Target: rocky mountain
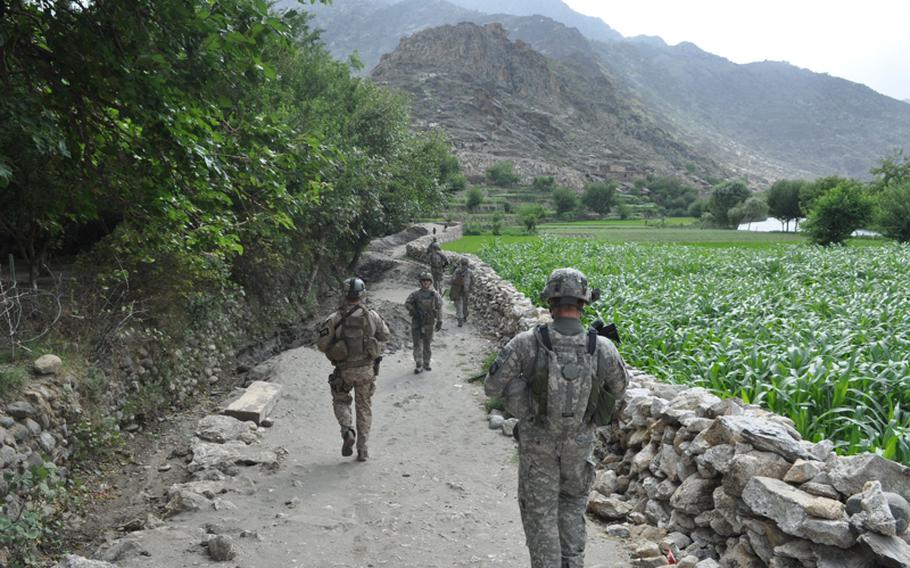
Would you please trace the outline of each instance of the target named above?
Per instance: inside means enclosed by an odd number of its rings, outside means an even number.
[[[384,57],[371,73],[372,80],[408,92],[412,101],[412,113],[419,127],[442,127],[448,134],[467,174],[479,176],[497,160],[512,160],[523,175],[554,174],[563,183],[580,188],[586,181],[610,178],[628,181],[647,174],[678,174],[688,177],[691,182],[704,185],[702,177],[729,174],[706,155],[701,154],[655,122],[642,106],[608,76],[593,69],[591,60],[559,61],[544,56],[524,42],[511,40],[502,25],[462,23],[428,29],[402,40],[397,49]]]
[[[323,37],[333,54],[343,59],[356,50],[368,70],[378,63],[381,55],[396,49],[399,39],[431,27],[468,21],[483,25],[499,21],[512,40],[518,40],[595,82],[604,78],[650,124],[658,127],[675,141],[684,141],[694,156],[703,156],[743,176],[769,181],[785,177],[812,177],[835,174],[866,178],[878,159],[898,148],[910,149],[910,106],[855,83],[778,62],[765,62],[739,65],[702,50],[689,42],[670,47],[659,38],[646,36],[624,38],[605,24],[601,26],[570,10],[561,0],[493,0],[485,3],[478,0],[335,0],[332,5],[313,7],[315,25],[324,29]],[[424,90],[406,86],[405,72],[398,80],[401,87],[419,97]],[[416,108],[440,106],[443,99],[414,103]],[[591,92],[589,103],[597,106],[599,93]],[[482,13],[497,9],[513,12],[509,14]],[[431,115],[418,117],[425,122],[433,122]],[[535,11],[552,16],[525,15]],[[705,171],[715,167],[706,163]]]

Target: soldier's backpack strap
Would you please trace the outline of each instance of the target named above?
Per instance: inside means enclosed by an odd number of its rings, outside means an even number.
[[[607,426],[611,421],[616,405],[616,400],[612,393],[603,389],[604,385],[604,380],[602,375],[598,372],[597,363],[595,360],[595,372],[592,380],[591,391],[585,412],[584,419],[585,423],[589,423],[593,421],[596,426]],[[597,330],[592,327],[588,333],[588,353],[593,356],[596,350]]]
[[[535,357],[535,374],[532,379],[531,384],[532,393],[537,403],[537,413],[541,416],[547,416],[548,383],[549,378],[548,373],[540,373],[536,372],[538,365]],[[536,335],[543,346],[548,351],[552,351],[552,342],[547,324],[542,324],[536,327]],[[538,347],[536,357],[542,356]],[[543,354],[543,356],[548,356],[548,354]]]

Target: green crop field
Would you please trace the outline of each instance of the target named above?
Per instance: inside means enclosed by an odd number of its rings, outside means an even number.
[[[910,465],[910,272],[910,246],[843,247],[829,248],[778,245],[759,249],[737,247],[711,248],[675,245],[610,244],[594,240],[546,238],[511,244],[501,241],[481,249],[480,256],[531,298],[537,297],[551,269],[569,265],[583,270],[604,293],[588,315],[616,321],[624,340],[621,351],[630,364],[667,380],[703,386],[723,396],[736,396],[790,417],[808,440],[831,438],[842,453],[872,450]]]

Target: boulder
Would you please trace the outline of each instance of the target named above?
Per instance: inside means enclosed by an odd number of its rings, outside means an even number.
[[[754,513],[775,521],[783,532],[801,538],[842,548],[849,548],[855,544],[855,538],[852,533],[841,503],[806,493],[780,480],[766,477],[756,477],[749,481],[742,493],[742,498],[745,503]],[[814,518],[810,512],[815,513],[825,513],[829,518]],[[838,511],[841,518],[832,518]]]
[[[48,375],[55,374],[62,368],[62,360],[58,356],[51,354],[46,354],[39,357],[38,359],[34,361],[33,366],[35,372],[40,375]]]
[[[739,497],[747,483],[752,479],[759,476],[769,478],[782,479],[790,469],[791,465],[787,460],[777,454],[768,452],[752,451],[736,455],[730,461],[727,473],[723,479],[723,486],[728,495]]]
[[[36,417],[37,412],[35,408],[31,403],[24,401],[16,401],[7,405],[6,413],[11,417],[21,419]]]
[[[614,497],[607,497],[595,491],[589,495],[587,506],[587,511],[602,520],[611,521],[621,520],[625,518],[627,514],[631,512],[632,508],[631,504]]]
[[[882,489],[880,481],[868,481],[865,486],[863,492],[850,498],[851,505],[855,504],[857,496],[859,499],[859,511],[851,516],[851,523],[856,527],[887,536],[896,536],[897,532],[895,519],[891,512],[888,501]]]
[[[859,541],[867,546],[874,555],[878,562],[878,566],[885,568],[907,568],[910,564],[910,544],[900,538],[892,536],[886,536],[873,533],[867,533],[859,536]]]
[[[248,421],[241,421],[231,416],[223,415],[209,415],[204,417],[199,421],[196,432],[196,436],[205,441],[222,444],[228,441],[239,439],[242,435],[247,434],[256,428],[255,423]]]
[[[740,442],[748,443],[756,449],[776,453],[790,462],[794,461],[799,458],[809,461],[814,461],[818,459],[808,452],[800,443],[800,439],[791,428],[779,422],[768,419],[746,415],[740,416],[722,416],[716,419],[709,429],[702,433],[711,446],[723,443],[728,444],[734,444]]]
[[[910,498],[910,469],[904,466],[874,454],[867,453],[858,455],[845,457],[837,457],[828,472],[832,484],[842,495],[853,495],[862,492],[867,480],[880,480],[883,491],[896,493],[906,498]]]
[[[691,476],[686,479],[682,483],[672,496],[670,500],[670,505],[675,509],[690,515],[695,516],[703,512],[713,508],[713,493],[718,484],[718,480],[714,479],[706,479],[696,476]]]
[[[205,543],[209,556],[217,562],[224,562],[233,559],[236,555],[236,551],[234,543],[230,536],[222,535],[216,535],[208,538]]]
[[[250,446],[241,441],[234,440],[221,444],[206,442],[199,442],[192,447],[193,458],[186,468],[191,472],[196,472],[209,469],[216,469],[226,473],[233,473],[235,465],[252,465],[261,464],[271,468],[278,465],[278,455],[273,451]]]

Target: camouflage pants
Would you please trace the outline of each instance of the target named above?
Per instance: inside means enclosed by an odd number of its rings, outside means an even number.
[[[456,311],[457,319],[459,323],[463,323],[467,320],[468,312],[468,304],[466,295],[463,293],[453,299]]]
[[[593,445],[593,432],[585,431],[577,436],[557,436],[524,422],[519,424],[519,472],[518,499],[532,568],[583,568],[586,539],[585,513],[587,498],[594,478]]]
[[[434,328],[432,324],[429,326],[412,326],[413,353],[416,366],[425,366],[430,364],[432,355],[431,346],[434,334]]]
[[[350,403],[354,402],[356,415],[356,442],[358,450],[366,448],[370,432],[372,419],[371,398],[375,391],[375,378],[372,365],[345,369],[335,372],[340,374],[340,380],[336,378],[331,387],[334,414],[341,428],[342,436],[349,429],[353,427]],[[351,397],[351,390],[355,392]]]
[[[444,267],[431,267],[431,271],[433,278],[433,288],[442,295],[443,282],[444,276]]]

